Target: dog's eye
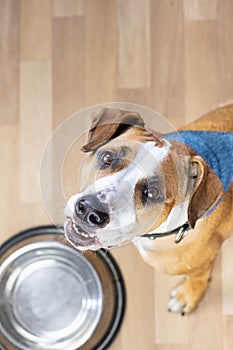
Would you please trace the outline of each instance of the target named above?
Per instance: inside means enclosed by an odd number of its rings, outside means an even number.
[[[110,152],[106,152],[101,155],[101,160],[102,164],[107,165],[111,165],[114,159],[114,157],[112,153]]]
[[[159,197],[160,199],[160,192],[158,188],[158,187],[153,186],[148,188],[147,188],[143,190],[143,196],[148,199],[152,201],[154,201],[158,199]]]

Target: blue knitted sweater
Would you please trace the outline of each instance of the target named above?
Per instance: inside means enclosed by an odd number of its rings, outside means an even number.
[[[227,132],[205,131],[186,130],[188,131],[181,131],[164,135],[164,138],[168,140],[172,140],[180,142],[183,142],[195,151],[197,155],[199,155],[203,158],[216,174],[222,182],[225,193],[229,188],[233,180],[233,132]]]

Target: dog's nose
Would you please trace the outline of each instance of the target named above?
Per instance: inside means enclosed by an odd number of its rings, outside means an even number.
[[[109,217],[108,206],[105,204],[101,202],[94,196],[84,196],[76,202],[75,207],[75,212],[78,218],[82,220],[90,226],[102,227],[106,226],[109,221]]]

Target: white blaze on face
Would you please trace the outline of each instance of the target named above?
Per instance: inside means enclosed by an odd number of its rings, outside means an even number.
[[[168,154],[170,146],[169,142],[164,139],[164,146],[160,147],[156,146],[155,142],[151,141],[141,145],[135,157],[128,167],[111,175],[97,179],[94,183],[87,187],[83,192],[73,196],[70,198],[66,206],[65,213],[66,216],[72,217],[75,209],[75,204],[80,197],[92,194],[92,195],[96,195],[100,202],[108,204],[110,215],[110,222],[103,228],[96,228],[96,233],[99,240],[105,247],[118,245],[127,240],[132,239],[136,222],[136,218],[134,198],[135,186],[141,179],[145,179],[156,174],[156,172],[161,172],[161,164]]]
[[[108,204],[110,209],[110,221],[108,225],[101,229],[97,229],[97,234],[101,242],[111,245],[117,245],[124,241],[132,238],[134,233],[133,230],[135,228],[136,218],[134,198],[135,186],[141,179],[145,179],[155,174],[156,170],[161,171],[161,162],[167,157],[170,147],[170,143],[166,141],[164,147],[157,147],[154,142],[150,141],[142,145],[138,151],[136,156],[127,168],[106,177],[96,180],[92,186],[87,188],[84,192],[87,193],[93,192],[93,188],[97,194],[98,199],[103,202]]]

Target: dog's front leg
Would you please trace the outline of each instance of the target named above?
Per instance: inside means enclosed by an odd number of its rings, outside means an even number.
[[[209,283],[211,270],[209,270],[203,274],[203,273],[199,276],[186,276],[184,280],[177,287],[173,289],[170,295],[170,299],[168,303],[168,311],[173,312],[180,313],[182,316],[193,311],[198,305],[204,295]]]
[[[209,283],[214,263],[223,240],[218,236],[213,237],[213,234],[207,235],[203,228],[203,224],[199,227],[201,228],[203,241],[200,245],[200,240],[195,239],[195,235],[200,236],[200,232],[191,232],[180,245],[173,245],[173,248],[169,250],[167,246],[171,246],[173,238],[164,238],[155,242],[146,238],[134,242],[145,262],[149,264],[158,270],[168,275],[180,275],[185,276],[184,280],[172,290],[168,304],[168,309],[170,312],[179,313],[183,315],[190,313],[196,308],[204,295]]]

